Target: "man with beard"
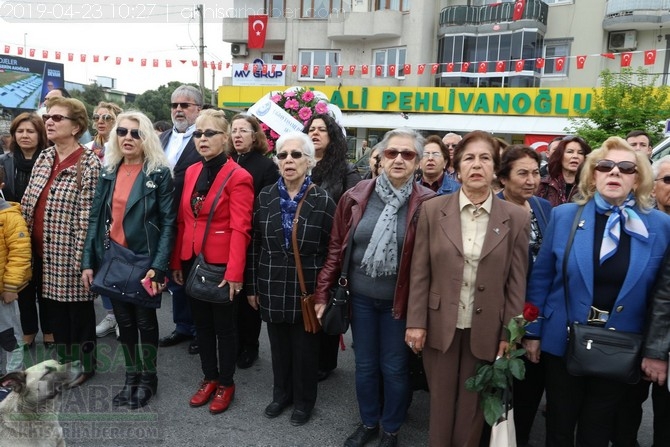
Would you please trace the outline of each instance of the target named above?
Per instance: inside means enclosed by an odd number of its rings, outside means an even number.
[[[199,90],[189,85],[181,85],[171,95],[171,113],[173,128],[164,132],[160,136],[160,140],[174,174],[174,203],[178,205],[181,201],[185,172],[188,167],[202,159],[196,150],[192,135],[195,128],[195,121],[202,107],[203,99]],[[198,344],[195,338],[195,330],[188,301],[185,295],[183,286],[178,285],[173,281],[168,282],[168,288],[172,296],[173,316],[175,328],[171,334],[160,339],[159,346],[164,347],[174,346],[184,341],[191,340],[188,350],[189,354],[199,354]]]

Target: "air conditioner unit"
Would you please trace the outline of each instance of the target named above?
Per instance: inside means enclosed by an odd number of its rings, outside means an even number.
[[[619,51],[628,50],[635,50],[637,47],[636,35],[637,31],[633,30],[626,31],[610,32],[609,37],[609,50]]]
[[[231,46],[231,52],[232,56],[236,57],[241,56],[247,56],[248,54],[247,44],[243,43],[232,43]]]

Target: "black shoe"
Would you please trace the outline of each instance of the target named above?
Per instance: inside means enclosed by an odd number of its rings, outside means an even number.
[[[128,406],[131,409],[137,409],[146,406],[149,401],[157,392],[157,377],[156,373],[145,373],[147,372],[141,374],[139,383],[130,399]]]
[[[140,373],[126,373],[126,377],[124,386],[121,390],[113,399],[113,406],[117,407],[122,406],[128,405],[133,395],[136,391],[137,386],[140,380]]]
[[[366,427],[365,425],[361,424],[353,434],[348,437],[344,444],[344,447],[361,447],[377,436],[379,430],[379,426],[371,427]]]
[[[294,409],[292,414],[290,420],[291,425],[296,426],[301,426],[305,424],[310,420],[311,416],[311,411],[305,411]]]
[[[317,377],[319,382],[326,380],[330,375],[332,371],[333,370],[323,370],[319,369],[317,372]]]
[[[258,350],[254,349],[244,348],[240,354],[237,359],[237,367],[241,369],[247,369],[251,367],[258,358]]]
[[[199,354],[199,345],[197,339],[194,338],[190,343],[188,349],[188,353],[192,355],[196,355]]]
[[[168,347],[173,346],[185,341],[190,340],[193,338],[191,335],[184,334],[173,331],[171,334],[160,339],[158,345],[160,347]]]
[[[266,408],[264,412],[265,416],[269,418],[275,418],[282,414],[282,412],[292,403],[288,402],[278,402],[272,401]]]
[[[90,379],[95,375],[95,371],[90,371],[92,372],[84,372],[79,375],[74,381],[69,384],[69,387],[72,388],[77,387],[82,385]]]
[[[396,447],[397,445],[397,435],[392,434],[385,432],[383,432],[378,447]]]

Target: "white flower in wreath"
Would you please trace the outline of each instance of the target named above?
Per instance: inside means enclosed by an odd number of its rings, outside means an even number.
[[[157,186],[153,181],[149,180],[150,181],[147,181],[145,185],[146,185],[147,188],[155,189]]]

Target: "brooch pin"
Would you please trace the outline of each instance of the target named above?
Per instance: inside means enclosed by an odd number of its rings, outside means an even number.
[[[499,234],[500,231],[499,228],[493,228],[493,231],[497,234]]]
[[[147,188],[156,188],[156,184],[153,181],[149,180],[150,181],[147,181],[145,185],[146,185]]]
[[[585,225],[585,220],[580,220],[578,224],[578,227],[583,229]]]

